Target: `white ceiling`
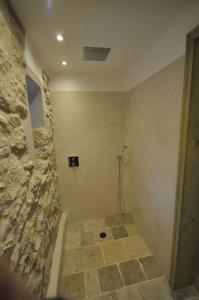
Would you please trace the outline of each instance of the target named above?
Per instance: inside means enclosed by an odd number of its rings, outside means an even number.
[[[10,0],[26,29],[28,42],[42,67],[47,70],[51,78],[54,89],[83,90],[119,90],[128,89],[184,53],[185,33],[199,22],[199,0],[193,0],[33,0]],[[106,62],[90,62],[82,60],[83,46],[111,47],[111,51]],[[65,39],[63,43],[56,42],[56,33],[64,33]],[[65,59],[70,63],[64,68],[60,62]]]

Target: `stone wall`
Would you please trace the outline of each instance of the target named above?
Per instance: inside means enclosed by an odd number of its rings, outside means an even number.
[[[48,283],[51,264],[61,211],[58,193],[58,188],[55,161],[55,154],[53,142],[53,121],[51,105],[48,88],[48,77],[43,73],[43,86],[45,97],[45,105],[44,110],[46,114],[46,124],[45,128],[34,129],[33,135],[34,137],[35,160],[31,161],[29,156],[25,132],[25,128],[27,115],[27,95],[25,81],[24,40],[24,34],[22,29],[14,19],[8,12],[7,7],[2,0],[0,2],[0,253],[10,262],[12,269],[20,273],[25,282],[32,288],[37,295],[41,296],[45,295],[46,290]]]

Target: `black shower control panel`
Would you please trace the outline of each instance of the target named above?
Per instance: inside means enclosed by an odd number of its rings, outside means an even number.
[[[68,163],[69,167],[78,167],[79,165],[79,157],[77,156],[68,156]]]

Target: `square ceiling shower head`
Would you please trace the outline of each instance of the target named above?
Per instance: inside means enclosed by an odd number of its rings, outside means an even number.
[[[83,60],[92,61],[106,61],[108,55],[111,49],[111,48],[94,47],[84,47],[83,58]]]

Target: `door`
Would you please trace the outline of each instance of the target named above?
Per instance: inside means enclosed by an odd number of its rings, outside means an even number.
[[[199,273],[199,266],[196,265],[199,258],[199,26],[187,35],[186,60],[185,69],[184,100],[182,118],[182,127],[180,147],[179,164],[177,189],[176,208],[176,218],[175,231],[173,245],[173,256],[171,278],[171,284],[174,289],[185,287],[192,284],[196,280]]]

